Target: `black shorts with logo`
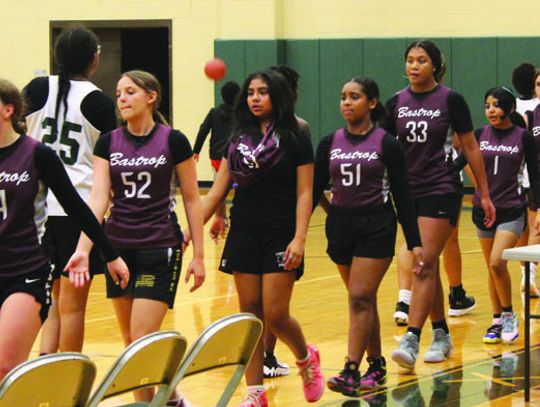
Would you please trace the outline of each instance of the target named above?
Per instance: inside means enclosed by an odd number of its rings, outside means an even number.
[[[107,298],[117,298],[125,296],[130,296],[134,298],[142,298],[165,302],[171,310],[173,307],[182,265],[182,254],[181,247],[171,247],[169,248],[135,249],[118,249],[119,254],[126,263],[130,273],[130,278],[127,286],[124,290],[118,285],[116,285],[109,273],[106,273]]]
[[[397,226],[397,218],[393,210],[389,207],[375,213],[359,213],[353,210],[348,213],[341,208],[335,208],[331,207],[326,220],[326,236],[328,241],[327,252],[334,263],[344,265],[351,264],[353,257],[375,258],[379,259],[393,257],[395,249]]]
[[[58,279],[62,275],[68,278],[68,273],[63,271],[68,261],[74,252],[76,248],[81,232],[80,227],[72,220],[67,216],[50,216],[45,225],[45,233],[42,239],[42,244],[48,256],[52,266],[53,279]],[[94,247],[90,253],[89,262],[89,271],[91,277],[98,274],[103,274],[105,269],[105,263],[97,249]]]
[[[41,305],[41,309],[39,314],[42,324],[47,317],[51,303],[52,274],[49,265],[36,271],[13,277],[0,277],[0,308],[8,297],[13,294],[21,292],[30,294],[34,297],[37,303]]]
[[[433,195],[416,198],[414,199],[418,217],[422,217],[442,219],[448,219],[450,224],[455,227],[458,221],[461,209],[462,201],[462,195],[456,194],[450,194],[446,195]]]
[[[219,269],[224,272],[230,274],[236,272],[262,275],[262,274],[282,272],[294,272],[297,281],[303,274],[304,266],[303,258],[299,267],[293,270],[284,270],[285,261],[284,254],[287,247],[293,239],[295,233],[294,229],[262,229],[247,227],[233,222],[229,231],[222,256]]]

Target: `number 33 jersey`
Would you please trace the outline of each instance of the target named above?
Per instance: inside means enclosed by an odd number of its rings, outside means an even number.
[[[457,192],[448,165],[449,155],[445,148],[450,127],[458,133],[470,132],[473,128],[469,109],[461,95],[442,85],[438,85],[432,90],[425,93],[415,93],[409,88],[402,90],[386,104],[390,114],[391,126],[382,126],[397,136],[405,151],[409,179],[412,193],[415,198],[431,195],[453,194]]]
[[[48,94],[47,101],[42,108],[26,116],[26,122],[28,129],[28,135],[53,149],[63,162],[70,179],[83,200],[88,201],[92,183],[92,158],[94,146],[101,132],[95,127],[90,122],[83,114],[81,110],[81,105],[86,96],[99,89],[89,81],[79,81],[71,80],[67,100],[68,109],[64,116],[65,110],[63,100],[60,106],[56,120],[55,112],[58,89],[58,76],[49,76],[48,81]],[[48,214],[54,216],[62,216],[66,215],[54,194],[50,193],[47,197]]]

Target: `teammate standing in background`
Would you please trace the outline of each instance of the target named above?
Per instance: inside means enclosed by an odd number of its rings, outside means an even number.
[[[116,125],[114,102],[89,81],[96,71],[99,63],[100,46],[94,32],[80,26],[66,28],[59,36],[55,48],[55,53],[58,75],[33,79],[23,90],[28,106],[26,118],[28,135],[52,148],[61,159],[71,180],[81,197],[87,202],[92,184],[92,154],[94,146],[100,134],[114,129]],[[83,351],[85,313],[90,283],[76,289],[67,281],[67,273],[63,272],[67,261],[74,251],[81,228],[68,217],[59,203],[57,195],[49,194],[47,200],[49,216],[43,243],[54,268],[53,301],[47,320],[44,325],[40,350],[41,355],[58,351]],[[90,254],[90,276],[103,273],[104,264],[96,250]]]
[[[313,174],[313,151],[310,137],[302,131],[294,114],[294,101],[291,89],[283,75],[271,70],[251,73],[244,83],[233,112],[235,121],[231,140],[212,188],[203,199],[204,219],[208,220],[224,197],[234,181],[238,184],[231,209],[231,224],[221,261],[221,270],[234,276],[241,311],[253,313],[267,324],[269,329],[290,348],[296,358],[303,382],[305,399],[310,403],[319,400],[324,390],[324,379],[320,370],[320,356],[316,347],[307,344],[300,325],[288,312],[295,281],[303,275],[303,261],[305,241],[312,208]],[[248,393],[241,403],[242,407],[266,407],[268,403],[263,385],[263,344],[260,340],[246,370]]]
[[[191,291],[195,290],[203,283],[205,276],[203,257],[203,230],[201,204],[198,191],[195,166],[189,141],[182,133],[167,126],[158,110],[161,97],[161,89],[158,81],[153,75],[142,71],[129,71],[122,75],[117,85],[117,106],[126,125],[102,136],[96,144],[94,155],[94,181],[89,202],[98,219],[104,216],[112,196],[111,210],[105,226],[105,231],[128,265],[131,275],[130,284],[125,288],[118,287],[111,279],[107,277],[107,296],[112,299],[118,323],[126,346],[144,335],[159,330],[167,309],[173,306],[181,269],[182,249],[182,235],[174,212],[176,188],[180,184],[187,219],[193,240],[193,259],[187,269],[185,282],[193,275],[194,281]],[[84,270],[75,270],[69,274],[76,286],[81,286],[88,277]],[[153,388],[135,391],[135,399],[149,401],[153,396]],[[78,247],[78,251],[89,252],[92,244],[82,234]]]
[[[207,136],[211,131],[209,152],[211,164],[216,174],[219,169],[224,150],[229,142],[232,120],[232,110],[235,99],[240,89],[239,85],[235,81],[230,81],[225,83],[221,89],[221,94],[223,102],[217,107],[210,109],[199,129],[195,142],[193,150],[193,157],[198,162],[200,153]],[[226,218],[226,199],[218,207],[211,227],[212,233],[216,237],[225,232],[227,223]]]
[[[452,317],[462,316],[472,311],[476,305],[474,297],[467,295],[462,283],[462,270],[461,251],[459,243],[459,224],[463,194],[462,174],[458,172],[452,176],[456,191],[460,197],[460,208],[455,227],[446,242],[443,251],[443,262],[449,285],[449,306],[448,315]],[[411,267],[412,261],[410,254],[406,247],[402,244],[397,257],[398,285],[399,289],[398,300],[393,317],[398,326],[407,326],[413,276]],[[458,156],[458,149],[460,150],[458,139],[454,137],[454,130],[449,126],[446,142],[444,147],[447,158],[450,162]],[[447,67],[444,55],[441,54],[441,66],[436,78],[439,84],[443,83]]]
[[[76,225],[80,227],[98,246],[107,260],[112,279],[124,287],[130,278],[126,266],[104,234],[99,223],[72,185],[60,160],[52,150],[26,135],[21,127],[23,104],[19,91],[13,84],[5,80],[0,80],[0,380],[16,366],[26,360],[43,321],[47,318],[51,297],[50,288],[51,270],[47,256],[41,244],[45,221],[47,216],[46,207],[47,187],[59,196],[59,203]]]
[[[445,316],[443,291],[439,273],[439,257],[447,240],[456,224],[461,205],[461,199],[452,180],[444,147],[450,126],[456,132],[463,152],[471,164],[471,168],[477,180],[482,206],[486,212],[486,223],[489,227],[494,221],[495,211],[489,197],[482,157],[472,131],[472,122],[468,106],[461,95],[438,83],[437,78],[442,66],[441,52],[431,41],[421,40],[410,43],[405,53],[406,71],[410,86],[396,94],[387,104],[390,120],[386,127],[391,134],[396,134],[404,147],[411,190],[415,200],[424,255],[424,266],[421,272],[413,275],[413,286],[408,327],[398,349],[392,353],[392,358],[402,367],[412,369],[417,359],[419,342],[423,326],[429,314],[432,321],[433,341],[424,358],[425,362],[441,362],[452,354],[453,348]]]
[[[381,281],[389,267],[394,254],[397,226],[397,220],[390,198],[391,191],[407,241],[407,248],[413,252],[414,264],[410,266],[418,274],[422,267],[422,250],[413,198],[409,190],[404,152],[398,140],[375,125],[385,112],[384,106],[379,102],[379,90],[377,84],[369,78],[355,77],[344,84],[341,94],[340,108],[347,125],[322,139],[317,150],[313,201],[318,203],[328,182],[332,183],[332,196],[326,222],[327,252],[336,265],[348,292],[349,306],[349,320],[348,351],[344,369],[336,376],[330,378],[327,383],[331,390],[350,396],[359,396],[360,390],[374,389],[386,383],[386,361],[382,355],[379,317],[377,307],[377,292]],[[367,349],[369,367],[363,376],[360,375],[359,366]]]
[[[502,258],[503,250],[514,247],[525,228],[527,215],[526,202],[521,192],[520,174],[525,160],[527,166],[534,202],[540,202],[540,180],[538,166],[536,145],[532,135],[524,129],[512,123],[510,116],[515,109],[516,99],[509,89],[502,87],[489,89],[485,95],[485,114],[490,124],[483,127],[475,132],[484,160],[491,197],[496,209],[496,222],[491,226],[486,226],[483,221],[485,214],[480,205],[480,195],[476,190],[473,200],[473,219],[489,273],[489,289],[493,313],[493,321],[484,338],[484,343],[512,342],[519,336],[518,317],[513,309],[512,300],[511,280],[507,266],[507,261]],[[534,213],[533,230],[537,236],[540,232],[540,215]]]

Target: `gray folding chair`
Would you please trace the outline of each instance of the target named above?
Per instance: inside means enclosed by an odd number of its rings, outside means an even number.
[[[144,406],[165,405],[166,401],[157,405],[155,399],[165,400],[164,395],[168,390],[172,380],[179,366],[187,346],[187,340],[176,331],[159,331],[147,335],[135,341],[128,346],[116,361],[95,391],[88,403],[88,407],[96,407],[102,400],[135,390],[153,386],[159,386],[153,402],[138,402],[124,405],[127,406]]]
[[[0,385],[0,407],[12,407],[16,406],[35,407],[85,407],[96,375],[96,366],[87,356],[77,353],[67,352],[47,355],[22,363],[5,376]]]
[[[250,313],[237,313],[223,318],[213,323],[202,332],[187,353],[174,377],[165,397],[157,401],[162,404],[156,404],[156,406],[164,404],[170,396],[183,377],[227,366],[237,365],[216,406],[226,406],[243,376],[246,367],[261,336],[263,325],[259,319]]]

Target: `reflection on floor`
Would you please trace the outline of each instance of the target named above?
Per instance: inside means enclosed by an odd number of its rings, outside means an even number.
[[[492,360],[436,373],[430,378],[423,378],[417,379],[415,375],[403,375],[404,380],[397,385],[366,393],[358,399],[351,399],[338,403],[322,404],[326,406],[341,406],[345,407],[368,406],[372,407],[395,406],[415,407],[428,406],[475,406],[487,402],[500,400],[501,405],[512,405],[507,396],[520,392],[523,396],[524,384],[524,354],[522,350],[493,355]],[[531,388],[540,385],[540,364],[531,362]],[[531,360],[536,361],[540,359],[540,346],[531,348]]]

